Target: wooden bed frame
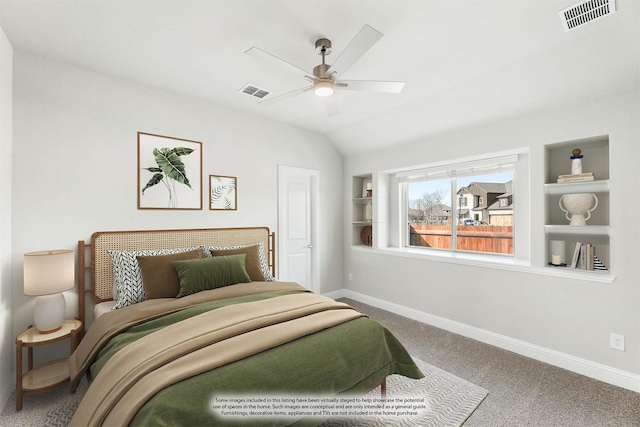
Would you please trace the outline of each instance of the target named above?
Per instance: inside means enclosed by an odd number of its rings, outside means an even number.
[[[114,280],[109,250],[134,250],[165,249],[207,245],[227,246],[252,244],[263,242],[265,246],[265,254],[272,274],[275,278],[275,233],[270,232],[269,227],[247,227],[241,228],[180,229],[168,230],[103,231],[94,233],[89,244],[82,240],[78,241],[78,262],[77,266],[78,282],[78,319],[83,322],[81,337],[86,329],[86,315],[85,311],[87,294],[91,292],[91,300],[94,304],[112,300],[112,292]],[[90,264],[86,260],[87,251],[90,247]],[[90,270],[89,286],[87,287],[87,274]]]

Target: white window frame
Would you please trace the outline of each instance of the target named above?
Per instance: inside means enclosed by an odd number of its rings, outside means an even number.
[[[511,151],[472,157],[430,165],[382,172],[382,175],[388,176],[391,187],[397,187],[390,194],[391,222],[383,228],[388,235],[387,245],[378,248],[384,253],[409,256],[465,264],[494,264],[498,266],[512,265],[517,266],[530,266],[531,245],[529,196],[530,184],[529,153],[527,149],[517,149]],[[408,245],[408,230],[406,226],[408,217],[407,182],[423,180],[426,176],[435,178],[450,176],[463,175],[465,169],[474,171],[473,175],[495,172],[495,164],[510,164],[513,169],[513,185],[514,193],[518,193],[519,204],[517,217],[514,217],[514,255],[434,249],[413,247]],[[452,217],[458,214],[453,208],[456,204],[452,204]],[[453,187],[452,194],[459,190]],[[398,209],[394,214],[394,205]]]

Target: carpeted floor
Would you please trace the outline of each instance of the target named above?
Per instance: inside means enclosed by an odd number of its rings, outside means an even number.
[[[69,423],[63,420],[70,420],[69,415],[73,414],[80,400],[85,393],[87,388],[87,381],[83,378],[75,394],[69,393],[69,385],[67,384],[50,391],[39,394],[23,396],[23,409],[16,413],[16,398],[15,389],[12,393],[0,416],[0,427],[39,427],[43,426],[62,427]]]
[[[349,299],[340,299],[381,323],[394,333],[413,356],[486,389],[491,392],[464,424],[464,427],[640,427],[640,394],[602,382],[461,336]]]
[[[374,427],[408,426],[423,427],[456,427],[462,424],[487,395],[487,391],[468,382],[417,359],[416,362],[426,376],[419,381],[396,375],[387,378],[387,398],[394,399],[403,397],[423,398],[427,409],[418,411],[418,415],[414,416],[352,419],[333,419],[324,423],[323,427],[369,426]],[[46,393],[25,397],[23,411],[15,412],[15,391],[0,416],[0,426],[35,426],[58,427],[67,426],[76,408],[79,401],[86,391],[86,380],[84,380],[76,394],[71,395],[65,386]],[[371,397],[380,397],[380,392],[378,388],[370,393]]]

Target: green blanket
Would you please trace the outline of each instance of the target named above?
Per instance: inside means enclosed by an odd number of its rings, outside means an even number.
[[[157,393],[138,411],[130,425],[155,425],[239,425],[281,426],[288,425],[316,425],[322,422],[322,418],[294,417],[254,419],[222,417],[211,409],[214,397],[243,394],[254,396],[285,395],[302,395],[333,396],[343,394],[363,394],[375,386],[388,375],[396,373],[413,378],[422,378],[422,374],[399,341],[383,326],[366,317],[359,317],[242,359],[178,382]],[[112,356],[128,345],[171,324],[226,306],[247,303],[294,293],[298,291],[281,291],[249,295],[207,302],[143,322],[133,326],[108,340],[91,365],[87,375],[94,379]]]

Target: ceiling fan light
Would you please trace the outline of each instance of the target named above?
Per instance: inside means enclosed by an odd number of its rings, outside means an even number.
[[[334,91],[334,83],[330,81],[325,80],[321,80],[314,83],[313,90],[316,95],[321,97],[325,97],[333,95]]]

